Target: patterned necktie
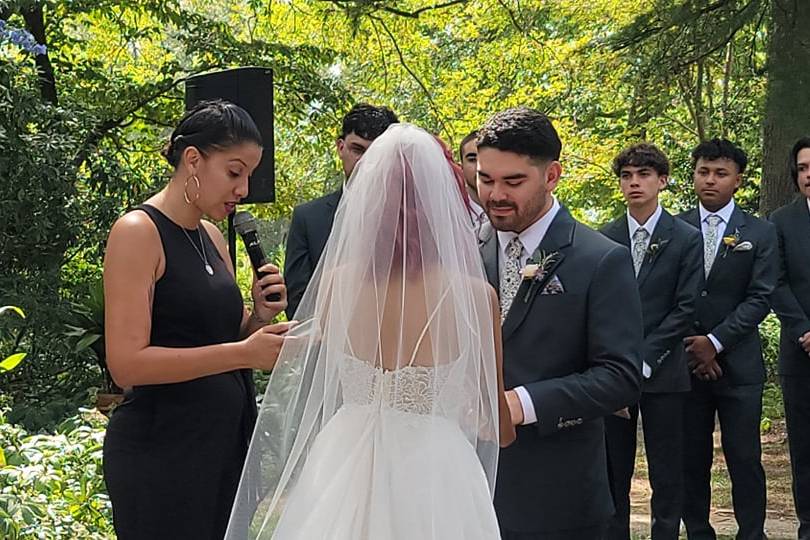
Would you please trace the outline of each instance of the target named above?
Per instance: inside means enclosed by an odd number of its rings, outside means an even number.
[[[523,245],[517,236],[507,244],[505,251],[506,258],[502,267],[500,282],[501,318],[501,323],[505,320],[521,281],[520,268],[520,258],[523,251]]]
[[[719,225],[723,220],[720,216],[714,214],[707,216],[704,221],[707,223],[706,233],[704,237],[704,269],[705,277],[708,277],[717,253],[718,246],[717,245]]]
[[[647,250],[647,243],[650,235],[644,227],[639,227],[635,232],[633,236],[632,253],[635,275],[638,276],[641,267]]]

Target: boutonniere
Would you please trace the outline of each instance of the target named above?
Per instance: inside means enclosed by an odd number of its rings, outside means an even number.
[[[527,303],[532,296],[538,284],[545,279],[550,269],[555,265],[559,258],[559,252],[554,251],[547,254],[541,251],[539,256],[539,260],[536,262],[531,258],[528,259],[526,265],[521,272],[523,280],[530,280],[530,285],[522,300]]]
[[[653,262],[657,256],[670,241],[672,239],[660,239],[660,238],[651,242],[648,247],[646,252],[649,262]]]
[[[729,250],[735,250],[740,242],[740,234],[739,229],[735,229],[734,233],[731,235],[727,235],[722,238],[722,242],[724,246],[724,249],[722,257],[726,256]]]

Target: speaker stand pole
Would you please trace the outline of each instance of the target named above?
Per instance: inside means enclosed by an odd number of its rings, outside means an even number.
[[[228,248],[233,268],[236,276],[236,234],[233,222],[234,218],[235,212],[231,212],[228,216]]]

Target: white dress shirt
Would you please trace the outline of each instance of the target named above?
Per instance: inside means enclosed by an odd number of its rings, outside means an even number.
[[[717,239],[715,249],[715,254],[719,249],[723,238],[726,234],[726,229],[735,208],[735,203],[733,198],[728,204],[716,212],[711,212],[705,209],[701,203],[699,203],[699,210],[701,230],[703,237],[707,234],[708,225],[706,218],[712,215],[718,215],[721,219],[721,223],[718,224]],[[715,348],[718,354],[724,350],[724,345],[710,332],[707,336]],[[729,231],[730,235],[734,231]]]
[[[520,257],[520,266],[525,268],[526,262],[542,241],[551,223],[561,208],[556,198],[552,196],[552,206],[543,216],[519,234],[508,231],[497,231],[497,235],[500,253],[499,260],[499,276],[502,272],[503,263],[506,259],[505,248],[513,238],[517,237],[523,245],[523,250]],[[537,423],[537,417],[533,401],[527,390],[522,385],[513,389],[519,398],[523,412],[523,425]]]
[[[634,217],[630,214],[629,210],[627,211],[628,227],[629,237],[632,243],[633,236],[639,228],[644,228],[648,234],[647,248],[652,238],[652,235],[658,223],[663,212],[662,208],[659,204],[653,213],[644,224],[639,224]]]
[[[634,217],[630,213],[628,209],[627,214],[629,236],[632,246],[632,240],[637,230],[643,228],[648,232],[647,243],[645,250],[649,247],[649,244],[652,239],[652,235],[658,223],[663,212],[662,208],[659,204],[653,213],[644,224],[639,224]],[[650,366],[644,360],[642,370],[644,378],[650,378],[652,371]]]
[[[481,230],[484,224],[489,222],[488,216],[483,208],[471,198],[469,200],[469,209],[471,221],[476,232],[476,236],[479,240],[482,240]]]

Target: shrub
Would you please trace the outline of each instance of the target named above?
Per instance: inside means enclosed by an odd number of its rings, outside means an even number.
[[[21,427],[6,423],[4,415],[0,414],[0,537],[9,540],[35,539],[39,540],[102,539],[114,537],[109,499],[106,494],[102,471],[102,447],[106,418],[94,411],[82,410],[80,414],[69,419],[59,426],[55,435],[30,435]]]

